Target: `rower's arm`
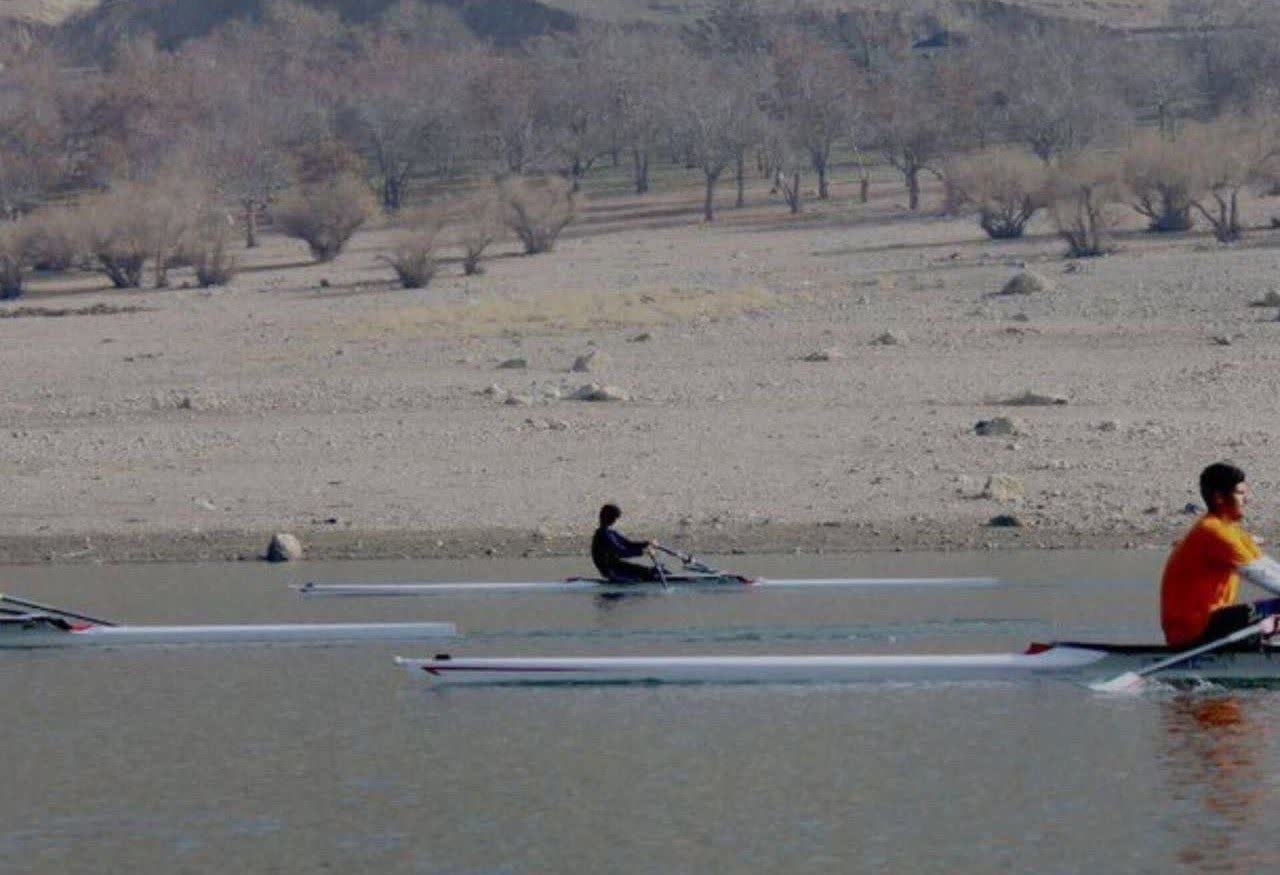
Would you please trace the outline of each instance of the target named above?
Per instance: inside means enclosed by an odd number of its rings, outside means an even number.
[[[1241,566],[1238,571],[1247,581],[1274,594],[1280,595],[1280,562],[1269,556],[1265,555]]]

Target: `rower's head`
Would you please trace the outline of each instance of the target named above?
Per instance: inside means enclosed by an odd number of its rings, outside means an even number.
[[[1199,482],[1201,495],[1209,512],[1230,520],[1238,520],[1243,518],[1249,495],[1244,473],[1241,469],[1228,463],[1219,462],[1210,465],[1202,471]]]
[[[613,525],[622,515],[619,507],[614,504],[610,503],[602,506],[599,512],[599,522],[601,527],[608,527]]]

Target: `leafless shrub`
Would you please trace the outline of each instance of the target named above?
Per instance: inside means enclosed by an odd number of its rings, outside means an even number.
[[[139,194],[145,197],[155,288],[168,288],[168,271],[171,267],[188,266],[194,262],[186,250],[201,214],[206,197],[204,190],[195,180],[170,176],[145,187]]]
[[[464,202],[460,223],[459,240],[463,249],[463,270],[465,275],[471,276],[484,273],[480,260],[487,247],[500,237],[504,229],[502,218],[502,206],[496,189],[478,194]]]
[[[25,221],[27,232],[26,246],[32,268],[42,271],[66,271],[79,264],[84,256],[81,226],[75,210],[64,207],[54,207],[31,214]]]
[[[426,287],[437,271],[436,244],[443,222],[438,215],[418,215],[408,228],[401,232],[393,248],[382,257],[394,270],[403,288],[414,289]]]
[[[980,227],[993,239],[1012,239],[1022,237],[1026,227],[1037,211],[1047,204],[1047,172],[1043,163],[1022,151],[1000,148],[957,159],[949,163],[944,171],[950,207],[955,210],[977,210]]]
[[[301,185],[287,194],[273,210],[273,218],[286,235],[301,239],[308,244],[312,256],[319,262],[326,262],[337,256],[357,229],[375,213],[375,206],[369,190],[358,178],[349,174],[342,174],[330,180]]]
[[[235,228],[234,220],[220,210],[205,210],[194,225],[186,248],[195,271],[197,281],[202,288],[225,285],[234,277],[237,266],[236,258],[230,253],[232,235]]]
[[[1093,257],[1109,252],[1107,238],[1116,221],[1114,206],[1122,194],[1116,162],[1111,157],[1095,153],[1084,153],[1070,157],[1050,174],[1048,198],[1052,215],[1060,236],[1068,243],[1068,257]]]
[[[570,183],[562,178],[553,176],[537,177],[511,177],[503,180],[499,188],[505,211],[505,221],[524,245],[526,254],[536,254],[551,251],[561,232],[575,218],[575,203]]]
[[[0,299],[5,300],[17,299],[23,294],[24,270],[26,260],[27,230],[21,223],[11,222],[0,226]]]
[[[1252,185],[1265,185],[1280,178],[1280,169],[1274,149],[1276,134],[1272,124],[1243,118],[1226,118],[1210,123],[1189,127],[1183,135],[1187,150],[1197,169],[1190,195],[1191,206],[1210,223],[1216,239],[1224,243],[1236,242],[1243,234],[1239,211],[1239,195],[1242,190]]]
[[[1191,198],[1197,175],[1196,159],[1189,151],[1189,143],[1184,139],[1175,140],[1152,131],[1137,134],[1122,158],[1122,172],[1130,206],[1149,220],[1149,229],[1154,232],[1188,231],[1193,226]]]
[[[141,285],[144,266],[149,255],[155,251],[155,227],[149,212],[149,199],[141,186],[126,184],[82,201],[78,211],[84,248],[93,257],[97,269],[104,273],[116,288],[136,288]]]

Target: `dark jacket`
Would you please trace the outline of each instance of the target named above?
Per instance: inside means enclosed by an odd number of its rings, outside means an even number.
[[[623,563],[623,559],[641,556],[645,550],[645,542],[633,541],[609,527],[599,527],[594,534],[591,547],[592,560],[601,574],[607,578],[618,576],[630,576],[626,573],[618,574],[620,568],[625,569],[630,563]]]

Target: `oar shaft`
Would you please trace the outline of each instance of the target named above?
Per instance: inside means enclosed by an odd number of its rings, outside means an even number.
[[[657,550],[680,560],[686,563],[692,559],[692,554],[686,554],[658,543],[654,542],[653,547]]]
[[[22,607],[45,612],[73,619],[81,620],[102,626],[115,626],[116,624],[110,621],[19,598],[5,594],[0,594],[0,600]]]
[[[1139,676],[1145,676],[1159,671],[1209,652],[1216,650],[1260,633],[1267,620],[1263,620],[1240,629],[1222,638],[1180,653],[1133,672]]]

